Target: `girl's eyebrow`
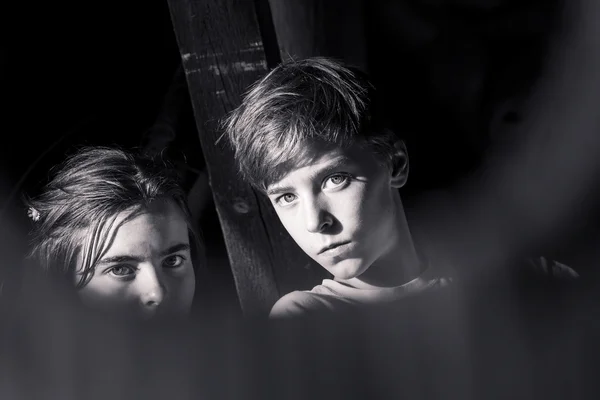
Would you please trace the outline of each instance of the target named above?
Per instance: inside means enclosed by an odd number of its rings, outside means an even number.
[[[102,265],[117,263],[137,262],[141,262],[141,258],[133,256],[127,255],[119,255],[115,256],[109,257],[103,259],[97,264]]]
[[[172,254],[177,252],[189,250],[190,249],[190,245],[185,243],[180,243],[175,245],[174,245],[165,250],[166,251],[161,252],[161,256],[164,256]]]
[[[99,265],[103,265],[117,263],[138,262],[142,262],[142,257],[130,255],[117,255],[102,259],[99,263]],[[160,253],[160,256],[163,257],[177,252],[189,250],[191,245],[184,243],[178,243],[168,248]]]

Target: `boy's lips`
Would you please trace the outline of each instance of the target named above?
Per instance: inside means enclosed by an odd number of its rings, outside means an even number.
[[[317,254],[320,255],[329,252],[347,244],[351,243],[351,241],[339,241],[330,244],[322,248],[321,249]]]

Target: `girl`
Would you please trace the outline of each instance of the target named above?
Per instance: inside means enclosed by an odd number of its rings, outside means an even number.
[[[181,316],[190,313],[196,286],[196,275],[204,266],[204,250],[186,204],[184,191],[178,184],[173,171],[165,163],[160,164],[116,148],[88,147],[78,151],[57,168],[50,181],[38,196],[27,199],[28,214],[33,221],[31,258],[46,272],[68,283],[84,305],[112,313],[138,316],[146,319],[159,316]]]

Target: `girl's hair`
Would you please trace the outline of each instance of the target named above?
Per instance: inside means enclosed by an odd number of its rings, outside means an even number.
[[[145,209],[151,203],[158,200],[170,200],[180,208],[188,223],[193,262],[196,269],[204,265],[204,248],[186,203],[185,191],[179,185],[176,171],[168,163],[147,158],[117,148],[101,147],[83,147],[55,168],[50,181],[43,188],[41,194],[31,198],[25,197],[29,215],[34,225],[31,234],[31,250],[28,256],[45,271],[57,276],[73,278],[75,271],[82,272],[76,287],[84,287],[94,273],[95,266],[112,242],[117,227],[115,223],[117,215],[123,212],[130,213],[126,221]],[[84,228],[88,235],[82,235]]]

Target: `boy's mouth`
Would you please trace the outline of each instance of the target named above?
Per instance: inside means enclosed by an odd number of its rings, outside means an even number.
[[[322,254],[337,248],[339,247],[350,243],[350,241],[340,241],[342,242],[338,242],[332,243],[322,248],[318,253],[318,255]]]

